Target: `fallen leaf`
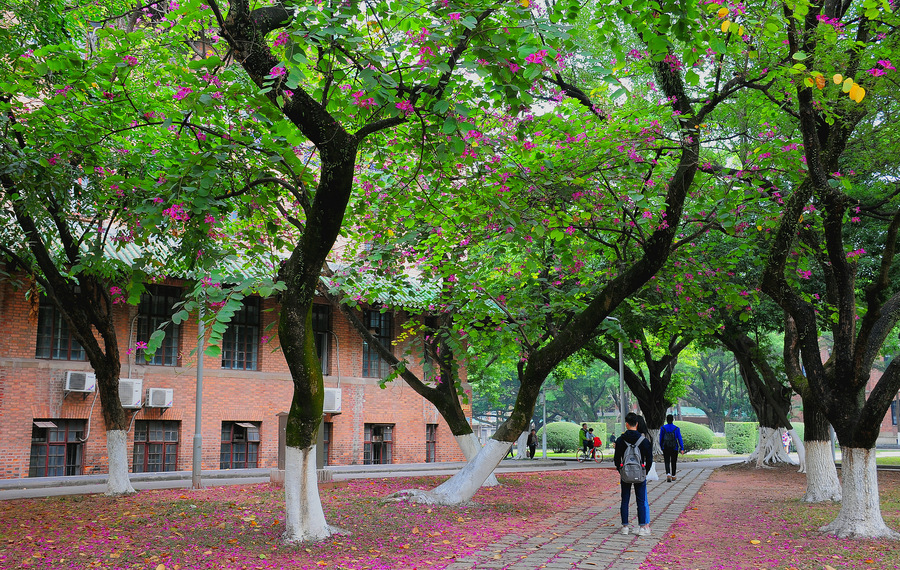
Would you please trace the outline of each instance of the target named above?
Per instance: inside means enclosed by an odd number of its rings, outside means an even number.
[[[750,544],[757,545],[761,543],[761,541],[759,540],[755,540],[749,540]]]

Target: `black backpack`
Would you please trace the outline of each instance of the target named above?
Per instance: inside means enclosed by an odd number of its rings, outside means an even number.
[[[644,435],[640,435],[639,439],[633,444],[626,442],[626,449],[623,456],[622,466],[620,470],[620,477],[622,482],[627,483],[643,483],[646,479],[646,471],[643,464],[641,453],[639,447],[645,439]]]
[[[678,446],[678,442],[674,428],[670,430],[663,430],[662,445],[663,449],[672,450],[677,450]]]

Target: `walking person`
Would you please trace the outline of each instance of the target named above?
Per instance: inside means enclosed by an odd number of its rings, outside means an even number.
[[[528,435],[527,444],[530,459],[534,459],[535,455],[536,447],[537,443],[536,430],[532,429]]]
[[[647,499],[647,488],[646,475],[653,463],[653,453],[651,441],[638,431],[639,416],[631,411],[625,418],[626,431],[616,439],[614,458],[614,463],[620,474],[621,484],[621,508],[622,534],[629,534],[629,506],[632,487],[634,487],[637,506],[639,527],[634,533],[640,536],[650,535],[649,516],[649,505]]]
[[[674,418],[672,414],[666,416],[666,424],[660,429],[660,436],[664,458],[664,462],[666,473],[666,481],[669,482],[676,480],[676,474],[677,458],[679,453],[684,454],[684,445],[680,428],[674,425]]]

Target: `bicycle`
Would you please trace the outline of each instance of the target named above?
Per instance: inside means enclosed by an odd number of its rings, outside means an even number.
[[[601,448],[597,447],[586,450],[580,450],[576,452],[576,460],[580,463],[592,460],[597,463],[601,463],[604,459],[604,456]]]

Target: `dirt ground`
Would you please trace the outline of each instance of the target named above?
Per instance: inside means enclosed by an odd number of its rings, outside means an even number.
[[[900,543],[888,540],[854,540],[838,539],[821,533],[818,529],[835,518],[841,506],[832,503],[811,505],[801,501],[807,478],[793,466],[760,469],[737,465],[716,470],[687,509],[641,567],[642,570],[745,569],[788,570],[862,568],[871,569],[900,568]],[[900,529],[900,472],[879,472],[879,490],[882,501],[882,515],[890,528]]]

